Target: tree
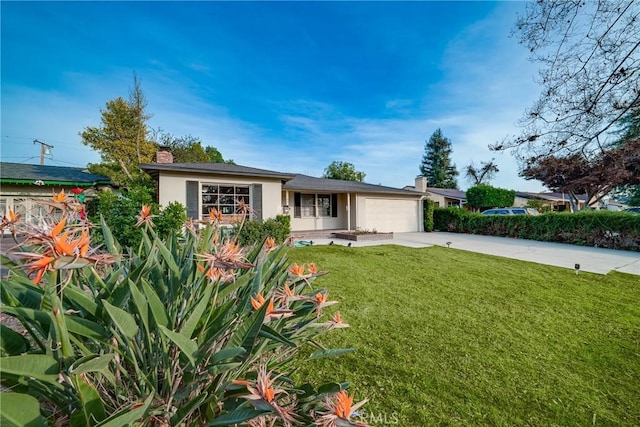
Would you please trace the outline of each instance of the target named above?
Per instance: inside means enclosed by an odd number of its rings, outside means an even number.
[[[220,152],[217,148],[209,146],[203,147],[202,142],[199,138],[189,135],[177,137],[170,133],[166,132],[161,129],[153,130],[153,140],[157,146],[169,147],[171,151],[175,163],[200,163],[204,162],[219,163],[229,163],[234,164],[233,160],[225,160]]]
[[[481,162],[481,165],[478,169],[473,162],[466,167],[465,174],[470,183],[474,185],[488,184],[491,180],[499,170],[493,159],[488,162]]]
[[[356,171],[354,165],[348,162],[338,161],[334,161],[326,167],[324,171],[323,178],[352,181],[363,182],[365,177],[365,173],[360,171]]]
[[[578,204],[577,194],[586,194],[587,198],[585,209],[600,200],[618,186],[624,184],[635,185],[640,184],[640,138],[619,146],[608,149],[601,154],[588,157],[581,153],[563,157],[549,156],[540,159],[524,168],[520,175],[527,179],[536,179],[552,190],[565,192],[569,194],[572,207],[576,211]]]
[[[465,196],[468,208],[479,209],[495,207],[508,207],[513,205],[515,198],[515,191],[493,187],[488,185],[480,184],[467,189]]]
[[[458,172],[454,164],[452,164],[450,157],[452,152],[451,141],[447,138],[443,136],[441,129],[437,129],[425,143],[425,151],[420,168],[421,175],[427,178],[427,182],[430,187],[443,188],[457,188],[457,180]]]
[[[640,108],[636,108],[621,120],[621,137],[616,146],[622,146],[629,141],[633,141],[640,138]],[[640,185],[622,185],[615,190],[615,195],[624,197],[626,203],[631,206],[640,206]]]
[[[634,0],[602,0],[591,2],[581,0],[529,1],[525,14],[517,22],[514,33],[520,35],[520,43],[526,46],[531,54],[531,60],[540,63],[539,79],[542,89],[539,99],[524,115],[521,121],[523,131],[521,135],[492,146],[497,150],[511,149],[524,165],[552,155],[557,158],[581,153],[589,157],[598,155],[608,149],[615,137],[614,130],[621,118],[640,105],[640,9]]]
[[[100,164],[90,164],[89,168],[92,172],[107,175],[118,185],[129,185],[146,179],[146,175],[139,167],[140,163],[151,162],[156,151],[156,146],[149,138],[149,131],[147,125],[147,121],[150,117],[145,111],[147,103],[138,80],[134,74],[134,85],[130,92],[128,101],[120,97],[106,102],[105,109],[101,110],[101,127],[87,127],[81,134],[83,144],[89,146],[100,153],[102,161]]]

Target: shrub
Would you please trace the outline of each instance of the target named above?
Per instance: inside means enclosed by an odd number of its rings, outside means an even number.
[[[1,282],[1,312],[20,321],[29,337],[1,325],[0,363],[2,384],[13,392],[3,395],[0,418],[21,425],[140,425],[145,426],[208,425],[233,425],[251,422],[256,425],[329,423],[349,426],[351,414],[344,384],[327,383],[316,389],[308,384],[294,384],[289,378],[294,357],[303,344],[315,347],[311,359],[344,354],[354,349],[323,349],[314,340],[321,333],[346,326],[337,313],[328,320],[322,309],[332,304],[325,289],[314,289],[313,282],[320,273],[314,264],[289,267],[283,248],[269,242],[248,250],[221,236],[218,224],[210,220],[203,228],[189,227],[183,242],[173,234],[164,238],[154,231],[151,209],[142,208],[134,225],[141,229],[141,245],[121,250],[103,217],[101,224],[104,244],[102,252],[93,246],[88,233],[89,222],[79,219],[75,206],[65,201],[62,221],[44,217],[38,230],[23,229],[27,240],[12,259],[2,257],[3,266],[10,272]],[[19,218],[11,212],[1,228],[16,228]]]
[[[429,232],[434,231],[434,218],[435,202],[430,199],[425,199],[423,203],[424,227],[424,231]]]
[[[481,184],[470,188],[467,190],[466,195],[467,205],[473,209],[479,209],[495,207],[507,207],[513,205],[515,198],[515,191],[511,190],[503,189]]]
[[[150,189],[145,187],[136,187],[117,193],[106,191],[99,192],[97,198],[92,201],[88,210],[94,223],[100,224],[100,216],[104,217],[106,223],[117,241],[124,246],[138,247],[142,238],[142,231],[139,227],[135,227],[136,216],[142,205],[151,206],[151,213],[155,216],[156,232],[162,236],[168,236],[171,232],[179,233],[186,219],[186,208],[178,202],[173,202],[163,209],[153,201],[153,196]],[[101,239],[100,232],[94,232],[94,238]]]
[[[434,220],[434,230],[440,231],[459,232],[464,232],[460,228],[463,224],[463,219],[470,215],[469,211],[460,208],[453,207],[449,208],[435,208],[433,216]]]
[[[436,209],[434,213],[435,229],[442,231],[446,231],[518,238],[610,248],[640,251],[640,215],[622,212],[602,211],[582,211],[575,213],[549,213],[535,216],[525,215],[495,215],[487,216],[479,214],[468,213],[461,210],[448,208],[450,209]]]
[[[241,245],[251,245],[263,242],[268,237],[275,239],[276,243],[281,244],[287,239],[290,234],[290,216],[286,215],[277,215],[274,220],[271,218],[264,221],[252,220],[236,226],[236,231],[238,239]]]

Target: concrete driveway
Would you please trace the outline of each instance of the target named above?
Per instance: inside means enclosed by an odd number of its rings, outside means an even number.
[[[543,242],[529,240],[442,232],[433,232],[429,233],[395,233],[393,240],[351,242],[353,247],[386,244],[394,244],[416,248],[434,246],[440,246],[447,247],[447,241],[450,248],[493,255],[565,268],[574,269],[575,264],[580,264],[581,271],[605,274],[611,271],[617,271],[630,274],[640,275],[640,252],[577,246],[567,244]],[[347,245],[350,241],[337,239],[316,239],[313,244],[327,244],[331,241],[340,245]]]

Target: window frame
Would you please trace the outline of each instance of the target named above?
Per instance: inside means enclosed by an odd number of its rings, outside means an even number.
[[[242,214],[238,212],[239,202],[241,199],[247,206],[251,206],[252,197],[250,184],[223,183],[217,182],[209,182],[201,181],[200,186],[199,199],[201,207],[201,219],[206,218],[209,214],[210,210],[214,208],[223,215],[223,221],[225,216],[232,218]],[[245,216],[249,216],[248,211]]]

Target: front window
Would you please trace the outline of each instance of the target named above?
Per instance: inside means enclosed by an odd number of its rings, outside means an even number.
[[[316,217],[316,198],[315,194],[301,194],[301,217]]]
[[[295,205],[294,216],[300,218],[333,217],[337,217],[337,194],[313,194],[295,193]]]
[[[204,217],[208,215],[211,209],[216,209],[224,215],[228,215],[228,218],[233,218],[239,214],[239,205],[242,201],[245,205],[250,205],[249,185],[218,184],[202,183],[202,216]]]

